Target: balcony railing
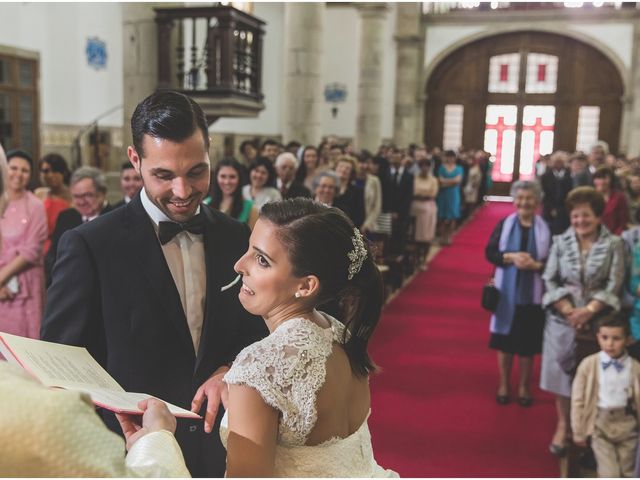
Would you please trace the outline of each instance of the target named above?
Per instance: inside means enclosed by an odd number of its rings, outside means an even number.
[[[568,8],[569,9],[606,9],[638,8],[638,2],[600,2],[596,1],[586,2],[496,2],[483,1],[481,2],[422,2],[423,8],[423,13],[429,15],[436,15],[450,12],[471,11],[492,11],[496,10],[525,11],[555,10]]]
[[[208,104],[215,110],[215,104],[219,107],[217,113],[207,112],[209,117],[228,116],[245,116],[262,109],[262,40],[265,23],[249,14],[229,6],[206,7],[155,8],[158,31],[158,88],[178,90]],[[236,105],[242,105],[245,113],[229,107],[234,100]]]

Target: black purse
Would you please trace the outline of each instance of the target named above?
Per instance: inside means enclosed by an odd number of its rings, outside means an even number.
[[[500,293],[499,289],[495,285],[493,277],[488,283],[484,285],[482,292],[481,306],[486,310],[494,313],[497,308],[500,297]]]

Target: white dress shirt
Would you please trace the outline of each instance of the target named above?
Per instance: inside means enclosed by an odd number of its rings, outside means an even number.
[[[391,179],[394,180],[396,184],[399,184],[401,180],[402,176],[404,172],[404,166],[402,166],[395,168],[396,167],[391,167],[390,171],[391,175]],[[395,178],[396,172],[397,170],[397,178]]]
[[[161,246],[168,266],[179,294],[192,339],[195,353],[197,354],[201,335],[204,315],[206,284],[206,268],[203,235],[182,231],[166,244]],[[152,221],[157,235],[159,221],[171,221],[148,197],[143,187],[141,194],[142,205]],[[200,210],[199,206],[196,215]]]
[[[606,369],[603,368],[602,363],[613,360],[603,350],[599,354],[599,382],[598,407],[607,409],[624,408],[627,404],[631,386],[631,372],[632,362],[630,357],[626,354],[616,360],[624,365],[622,370],[618,372],[613,364]]]

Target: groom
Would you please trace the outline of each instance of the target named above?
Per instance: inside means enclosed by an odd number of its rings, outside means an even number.
[[[201,203],[209,190],[210,172],[208,127],[204,113],[193,100],[179,93],[165,91],[152,94],[138,105],[131,119],[133,145],[128,148],[129,159],[143,180],[143,189],[129,204],[66,233],[59,245],[41,331],[42,340],[85,346],[126,391],[146,393],[188,409],[201,385],[207,398],[199,412],[215,422],[213,433],[205,433],[202,421],[180,419],[175,433],[192,476],[219,477],[225,472],[225,452],[216,433],[223,409],[219,407],[222,377],[239,351],[266,334],[263,322],[245,312],[237,299],[241,281],[233,269],[234,263],[247,249],[249,232],[247,227]],[[104,413],[105,422],[115,431],[120,432],[120,426],[111,413]]]

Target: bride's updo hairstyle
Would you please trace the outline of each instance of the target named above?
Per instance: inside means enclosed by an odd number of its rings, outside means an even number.
[[[342,311],[341,321],[346,325],[344,347],[349,359],[352,370],[357,376],[365,376],[375,371],[376,367],[367,351],[368,342],[379,320],[382,306],[383,286],[380,274],[367,245],[357,242],[353,223],[341,210],[318,203],[306,198],[296,198],[283,201],[264,204],[259,216],[277,227],[276,235],[286,249],[296,277],[314,275],[319,279],[320,291],[316,301],[316,307],[330,300],[339,299]],[[358,272],[348,254],[358,250],[354,245],[354,240],[365,248],[360,250],[360,259],[367,253]]]

